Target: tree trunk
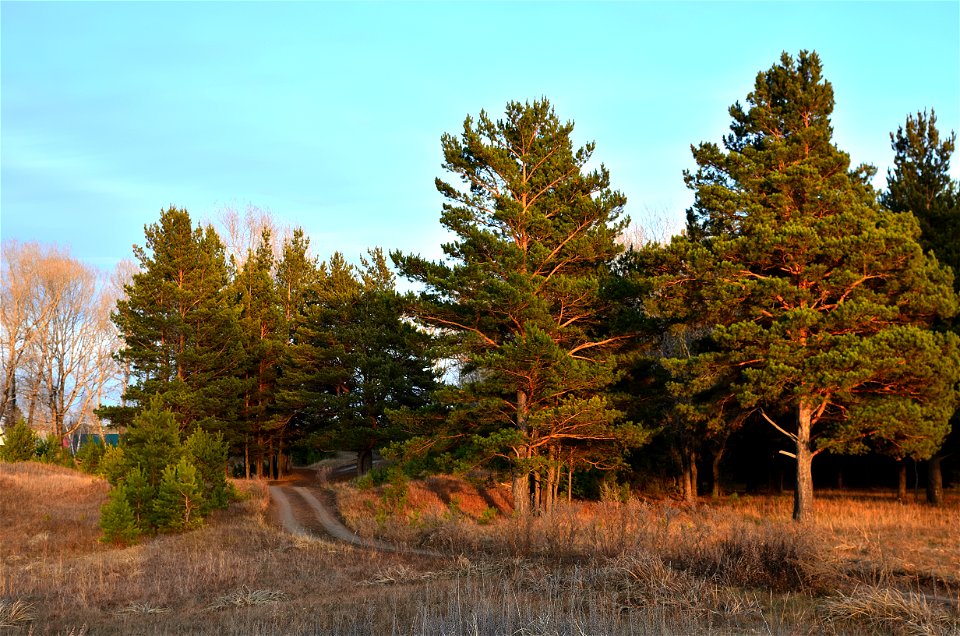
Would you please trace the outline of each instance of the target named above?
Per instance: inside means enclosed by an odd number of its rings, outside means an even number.
[[[560,455],[560,450],[556,448],[555,455],[555,462],[553,470],[553,485],[551,497],[552,501],[552,506],[555,506],[559,500],[559,486],[562,476],[562,469],[563,467],[562,460],[559,459]]]
[[[244,453],[245,475],[247,480],[251,478],[250,461],[249,442],[245,442],[244,447]]]
[[[793,517],[794,521],[801,522],[812,520],[813,516],[813,496],[812,465],[813,453],[811,447],[812,409],[805,401],[801,400],[797,410],[797,416],[796,459],[797,463],[796,484],[794,492],[794,504]]]
[[[689,451],[684,450],[681,455],[682,472],[681,481],[682,497],[684,502],[693,503],[696,501],[696,485],[694,453]]]
[[[526,462],[529,457],[529,448],[525,447],[516,449],[517,461],[513,474],[512,491],[515,515],[526,516],[530,511],[530,472]],[[527,432],[527,394],[523,391],[517,391],[517,408],[516,423],[518,431],[525,436]]]
[[[357,476],[360,477],[369,472],[372,468],[372,449],[366,448],[357,452]]]
[[[941,464],[942,458],[939,454],[935,454],[930,459],[928,463],[928,476],[926,492],[927,502],[931,505],[939,507],[943,502],[943,491],[942,468]]]
[[[512,483],[512,494],[515,514],[522,516],[526,516],[530,511],[530,502],[529,473],[518,468],[514,471]]]
[[[284,451],[283,444],[283,438],[281,437],[278,442],[277,470],[278,479],[283,477],[286,471]]]
[[[719,447],[714,454],[712,464],[712,490],[711,497],[716,499],[722,496],[720,484],[721,479],[720,466],[724,451],[724,447]]]
[[[568,466],[568,484],[567,495],[568,503],[572,503],[572,489],[573,469],[574,465],[573,458],[573,451],[571,448]]]
[[[902,503],[907,502],[907,468],[905,459],[902,458],[898,460],[898,477],[897,500]]]
[[[698,486],[699,482],[698,478],[697,455],[695,451],[691,450],[689,459],[690,465],[691,489],[692,498],[691,501],[696,502],[698,497]]]
[[[541,482],[541,475],[540,471],[535,471],[533,474],[533,512],[537,514],[541,513],[543,509]]]

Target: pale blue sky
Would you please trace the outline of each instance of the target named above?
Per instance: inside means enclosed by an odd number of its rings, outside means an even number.
[[[650,212],[667,215],[677,226],[693,195],[683,186],[682,171],[692,167],[689,144],[720,139],[730,124],[726,109],[749,91],[757,72],[773,65],[783,50],[817,49],[836,93],[835,141],[857,161],[878,165],[881,180],[892,157],[888,135],[912,111],[934,107],[942,131],[960,129],[960,2],[822,2],[430,3],[3,3],[0,7],[0,236],[70,245],[75,256],[104,268],[131,254],[131,244],[143,242],[143,228],[171,203],[188,209],[194,219],[213,218],[221,208],[252,205],[271,210],[282,222],[303,225],[321,257],[339,249],[352,258],[375,245],[439,257],[441,201],[432,184],[441,173],[440,134],[459,131],[465,116],[483,109],[498,116],[507,101],[549,97],[561,118],[575,120],[577,142],[596,141],[595,158],[610,167],[613,184],[628,196],[628,213],[642,225]]]

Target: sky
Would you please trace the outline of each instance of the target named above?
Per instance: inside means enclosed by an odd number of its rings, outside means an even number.
[[[879,188],[893,157],[888,135],[913,111],[934,108],[941,132],[960,129],[960,2],[487,2],[90,3],[0,2],[0,239],[59,244],[89,264],[108,269],[144,241],[143,229],[171,205],[188,209],[194,221],[214,219],[226,209],[268,209],[283,224],[302,226],[321,258],[338,249],[352,260],[374,245],[439,258],[445,235],[439,221],[442,200],[432,184],[443,176],[440,135],[461,132],[464,117],[484,111],[500,117],[507,102],[548,98],[561,119],[575,121],[574,143],[596,142],[595,160],[609,167],[613,186],[628,196],[627,212],[638,225],[678,228],[694,196],[683,184],[683,171],[694,168],[690,144],[720,140],[729,127],[728,106],[745,99],[759,71],[769,69],[784,51],[817,50],[835,92],[834,140],[854,161],[877,165]],[[960,178],[960,157],[952,164],[952,176]]]

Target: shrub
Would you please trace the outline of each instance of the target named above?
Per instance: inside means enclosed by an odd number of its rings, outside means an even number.
[[[129,503],[126,489],[123,484],[111,489],[108,501],[101,507],[100,526],[103,532],[102,542],[120,545],[128,545],[134,543],[139,536],[140,532],[134,512]]]
[[[177,463],[182,456],[179,428],[173,413],[164,409],[160,397],[154,397],[148,406],[129,425],[123,440],[124,451],[130,466],[140,465],[149,484],[155,488],[159,486],[163,472],[167,466]]]
[[[224,442],[222,434],[213,435],[202,429],[197,429],[186,441],[183,448],[185,456],[196,467],[204,501],[202,513],[207,514],[212,510],[218,508],[225,508],[229,503],[229,492],[225,471],[225,467],[228,456],[228,445]]]
[[[100,462],[106,449],[100,440],[94,439],[81,445],[75,457],[75,460],[81,470],[90,474],[98,474]]]
[[[105,449],[98,466],[98,473],[106,479],[111,485],[115,486],[120,483],[130,469],[130,465],[123,448],[111,446]]]
[[[156,497],[153,504],[154,516],[158,529],[165,531],[187,530],[198,527],[202,524],[203,499],[201,486],[196,467],[184,457],[175,465],[169,465],[163,470],[162,477]]]
[[[38,439],[36,433],[28,426],[24,420],[20,418],[15,425],[7,429],[4,436],[4,445],[0,447],[0,459],[10,462],[28,461],[36,457]]]
[[[149,484],[142,469],[138,466],[127,472],[121,484],[126,494],[126,498],[133,512],[137,526],[141,532],[147,532],[152,528],[154,516],[153,503],[157,491]]]

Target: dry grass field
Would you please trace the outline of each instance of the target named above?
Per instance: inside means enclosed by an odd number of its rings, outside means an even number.
[[[887,494],[820,493],[817,522],[801,529],[788,521],[790,498],[743,497],[689,508],[669,502],[584,503],[564,506],[548,518],[513,519],[503,491],[447,477],[361,490],[350,484],[336,485],[333,493],[342,518],[360,534],[442,553],[442,558],[376,551],[287,535],[272,525],[265,484],[237,482],[246,499],[211,517],[205,529],[182,535],[160,535],[128,549],[98,544],[97,513],[107,488],[100,480],[68,470],[34,464],[0,464],[0,634],[659,634],[663,633],[864,634],[960,634],[960,496],[952,492],[944,509],[897,503]]]

